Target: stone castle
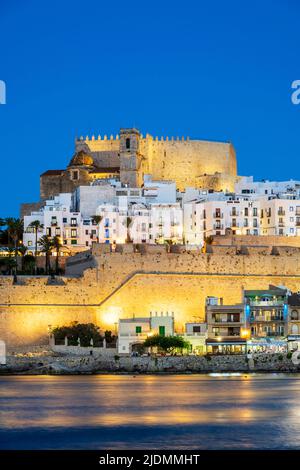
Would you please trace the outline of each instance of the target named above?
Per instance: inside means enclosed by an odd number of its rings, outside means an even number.
[[[45,276],[19,276],[16,282],[12,276],[0,276],[0,337],[6,341],[9,349],[19,346],[47,343],[51,328],[64,325],[74,321],[95,323],[104,329],[114,330],[119,319],[134,315],[147,317],[150,312],[174,312],[177,331],[183,328],[184,323],[203,320],[206,296],[222,297],[225,304],[240,303],[244,289],[265,289],[271,284],[283,285],[295,292],[300,290],[300,248],[296,246],[281,246],[274,250],[274,236],[270,241],[270,246],[257,246],[259,238],[255,237],[255,246],[248,246],[247,250],[231,246],[211,246],[211,252],[203,253],[199,248],[189,251],[183,246],[173,246],[169,251],[166,246],[150,245],[134,246],[130,244],[119,245],[113,253],[109,245],[94,244],[91,252],[83,252],[67,260],[66,274],[52,279]],[[232,189],[234,182],[237,178],[236,159],[233,145],[225,143],[171,139],[155,139],[148,135],[144,138],[137,129],[122,129],[118,138],[76,139],[76,152],[65,170],[49,170],[41,176],[41,202],[60,192],[69,192],[80,185],[89,185],[92,181],[109,177],[118,177],[123,183],[133,187],[141,186],[144,173],[151,173],[154,178],[175,180],[179,190],[189,186],[217,189]],[[30,210],[29,205],[25,205],[23,210]]]
[[[95,180],[107,178],[120,178],[120,182],[130,187],[140,187],[143,183],[143,174],[151,174],[154,180],[174,180],[179,190],[183,190],[187,187],[206,188],[217,190],[233,190],[234,184],[237,180],[237,166],[235,150],[231,143],[196,140],[173,138],[154,138],[148,134],[144,138],[136,128],[122,129],[116,137],[90,137],[76,139],[74,155],[65,169],[49,169],[40,176],[40,198],[41,202],[60,193],[71,192],[78,186],[88,185]],[[27,203],[22,206],[21,212],[22,216],[40,207],[41,203]]]

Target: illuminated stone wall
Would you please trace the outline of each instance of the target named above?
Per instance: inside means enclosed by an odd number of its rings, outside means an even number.
[[[233,146],[229,143],[215,142],[196,140],[155,140],[150,136],[146,139],[142,139],[140,146],[141,153],[146,156],[148,163],[148,171],[152,174],[154,179],[167,179],[176,181],[178,189],[183,190],[188,186],[195,187],[204,187],[218,190],[223,189],[233,190],[237,169],[235,152]]]
[[[154,179],[161,179],[174,180],[180,190],[184,190],[186,186],[211,188],[217,190],[223,189],[233,190],[236,179],[237,171],[236,157],[234,148],[231,143],[173,138],[156,138],[149,135],[139,138],[138,152],[143,162],[142,172],[152,174]],[[92,155],[95,160],[105,166],[120,166],[119,148],[120,142],[119,138],[114,139],[112,135],[109,139],[88,138],[76,142],[76,150],[84,150]]]
[[[295,248],[278,248],[279,255],[273,256],[262,251],[243,255],[235,255],[233,248],[215,247],[215,254],[150,252],[140,253],[102,253],[98,250],[96,258],[98,267],[84,271],[84,277],[59,277],[57,285],[48,284],[47,278],[23,278],[20,285],[13,285],[11,277],[0,277],[0,338],[6,340],[9,348],[23,344],[44,344],[47,340],[48,328],[69,323],[73,321],[88,322],[95,322],[104,329],[108,328],[114,331],[118,317],[141,316],[148,316],[150,311],[174,311],[177,329],[181,330],[186,321],[204,320],[204,299],[209,295],[223,297],[225,303],[237,303],[241,301],[243,289],[267,288],[269,284],[284,285],[294,291],[300,290],[300,252]]]

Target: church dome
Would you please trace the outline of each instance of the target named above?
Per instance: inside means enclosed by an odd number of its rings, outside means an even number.
[[[92,166],[94,162],[93,163],[93,158],[82,150],[80,150],[73,156],[70,162],[69,166]]]

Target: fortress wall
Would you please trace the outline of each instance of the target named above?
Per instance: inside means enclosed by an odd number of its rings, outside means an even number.
[[[239,246],[243,245],[250,246],[269,246],[273,247],[274,245],[279,246],[296,247],[300,247],[300,236],[293,236],[289,237],[285,236],[280,236],[276,235],[276,237],[269,235],[256,236],[252,235],[229,235],[227,236],[215,236],[214,235],[212,245],[230,245]]]
[[[29,305],[27,306],[20,306],[8,307],[0,306],[0,338],[5,341],[9,350],[13,350],[14,347],[26,345],[44,345],[48,344],[50,329],[56,326],[61,326],[69,324],[73,321],[85,323],[97,323],[96,310],[90,307],[49,306],[35,306]]]
[[[0,337],[8,342],[8,346],[43,343],[46,339],[48,326],[67,324],[74,320],[87,322],[94,321],[104,329],[114,329],[119,316],[127,317],[133,315],[148,316],[150,311],[175,311],[176,323],[179,328],[187,321],[203,319],[205,298],[209,295],[215,295],[224,299],[224,303],[237,303],[241,301],[243,289],[267,288],[269,284],[284,285],[294,291],[300,290],[300,251],[291,248],[288,252],[285,248],[279,256],[274,256],[258,253],[248,255],[187,253],[104,253],[95,257],[98,268],[85,270],[83,277],[72,278],[62,277],[57,280],[64,285],[47,285],[47,277],[22,279],[23,285],[12,285],[12,277],[0,277]]]
[[[261,289],[268,288],[269,284],[284,285],[294,291],[300,288],[300,278],[274,276],[270,277],[266,276],[257,277],[245,276],[230,276],[220,275],[216,276],[186,275],[160,275],[139,275],[135,277],[97,310],[97,318],[100,323],[103,318],[107,318],[115,312],[122,317],[141,316],[147,316],[151,312],[174,312],[176,330],[183,331],[185,322],[204,321],[205,317],[205,300],[208,295],[222,297],[226,304],[241,303],[243,289]]]
[[[146,155],[149,162],[149,171],[153,176],[154,179],[166,179],[175,180],[179,189],[182,190],[188,186],[192,186],[199,187],[199,181],[198,176],[206,174],[211,175],[217,172],[233,176],[237,174],[235,151],[232,145],[228,143],[213,142],[205,141],[191,141],[187,140],[183,141],[176,140],[162,141],[153,140],[151,146],[145,138],[141,143],[140,148],[141,153]]]

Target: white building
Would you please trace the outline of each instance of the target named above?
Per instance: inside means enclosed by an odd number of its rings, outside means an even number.
[[[136,317],[124,319],[119,319],[118,336],[118,350],[119,354],[130,354],[135,346],[141,344],[150,336],[155,335],[170,336],[174,335],[174,315],[166,313],[165,315],[161,314],[152,314],[150,311],[150,317],[140,318]]]
[[[35,254],[35,241],[36,237],[34,228],[29,225],[33,222],[37,220],[42,224],[43,228],[39,229],[38,234],[38,241],[44,234],[50,238],[56,236],[60,237],[63,246],[61,255],[66,254],[66,251],[76,252],[90,246],[93,239],[93,234],[97,235],[97,231],[91,220],[82,220],[80,213],[71,211],[71,193],[62,193],[50,200],[47,200],[44,207],[40,211],[34,212],[29,216],[24,216],[24,228],[23,243],[28,249],[28,253]],[[37,250],[41,249],[38,244]]]
[[[256,197],[262,196],[279,195],[287,194],[296,196],[294,197],[300,200],[300,181],[293,180],[285,181],[270,181],[266,180],[258,181],[253,181],[253,177],[251,176],[249,177],[241,177],[235,185],[235,193],[243,195],[253,195]]]
[[[232,195],[227,196],[225,194],[222,199],[216,200],[198,200],[189,202],[184,204],[184,220],[183,227],[185,244],[197,244],[202,245],[206,237],[217,235],[225,235],[227,229],[231,230],[233,234],[242,235],[260,235],[260,215],[261,199],[257,200],[250,198]]]
[[[193,322],[195,323],[185,323],[185,332],[182,336],[184,340],[190,343],[191,347],[191,354],[204,354],[206,351],[207,329],[207,324],[205,323]]]

